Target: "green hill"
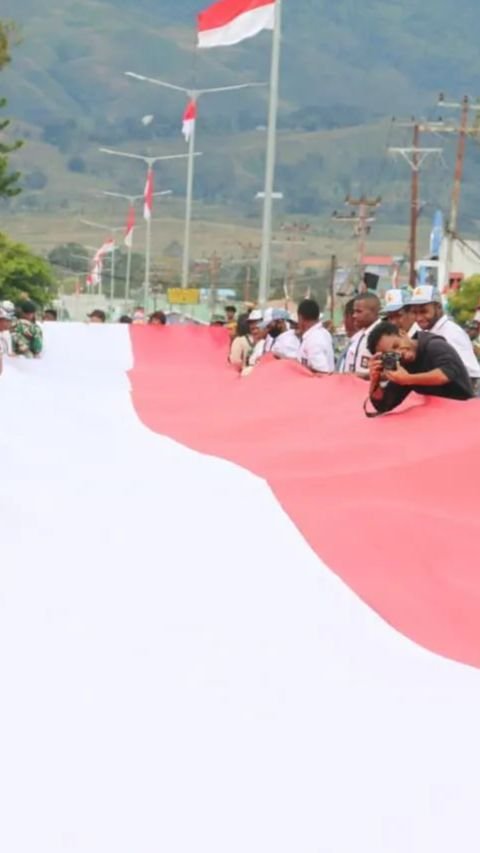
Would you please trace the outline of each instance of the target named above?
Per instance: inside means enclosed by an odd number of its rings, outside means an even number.
[[[194,19],[203,0],[109,0],[4,0],[1,14],[18,20],[24,37],[10,69],[1,74],[1,90],[9,99],[9,109],[30,141],[19,159],[26,176],[26,192],[17,205],[43,209],[78,205],[94,182],[137,190],[141,177],[99,157],[97,148],[104,143],[173,152],[185,150],[179,132],[183,103],[181,97],[127,79],[122,72],[129,69],[187,84],[211,85],[268,79],[269,34],[234,48],[199,52],[194,49]],[[407,131],[392,131],[389,116],[436,115],[435,98],[442,88],[457,98],[467,92],[475,96],[480,76],[477,7],[473,0],[423,0],[402,0],[402,4],[375,0],[337,0],[285,0],[278,180],[289,212],[323,216],[342,203],[346,192],[382,192],[385,197],[384,217],[397,222],[407,217],[408,169],[385,160],[385,145],[406,142]],[[202,101],[198,146],[205,152],[197,171],[197,195],[207,203],[234,205],[248,215],[252,210],[252,197],[261,186],[265,137],[260,129],[266,122],[266,93],[259,91],[214,97]],[[480,176],[480,148],[470,146],[463,210],[466,224],[471,226],[477,216],[475,187]],[[432,165],[423,177],[425,207],[447,201],[449,173],[442,164]],[[178,194],[183,191],[184,177],[181,166],[160,175]],[[143,128],[141,116],[152,113],[156,116],[150,128]],[[451,168],[452,142],[447,140],[445,160]]]

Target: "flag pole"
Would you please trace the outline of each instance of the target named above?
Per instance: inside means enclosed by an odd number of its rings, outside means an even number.
[[[152,210],[150,209],[148,217],[146,219],[146,237],[145,260],[144,296],[144,306],[145,314],[148,314],[148,307],[150,288],[151,253],[151,244],[152,230],[151,226],[152,222]],[[149,160],[148,165],[147,183],[152,180],[153,168],[153,162]]]
[[[268,303],[270,284],[271,264],[272,217],[276,154],[276,145],[280,67],[281,45],[282,0],[275,0],[275,18],[272,47],[269,114],[266,161],[265,190],[263,217],[262,240],[259,289],[259,303],[262,308]]]
[[[131,270],[132,264],[133,239],[134,233],[134,228],[132,228],[131,235],[127,247],[127,266],[126,270],[125,291],[125,308],[127,308],[130,296]]]
[[[186,200],[185,227],[182,267],[182,288],[187,288],[189,284],[190,260],[191,229],[193,202],[194,172],[195,152],[196,118],[192,123],[189,141]],[[196,99],[192,98],[193,101],[196,105]]]
[[[115,293],[115,256],[116,246],[114,243],[113,246],[111,256],[111,269],[110,292],[110,300],[112,306],[113,302]]]

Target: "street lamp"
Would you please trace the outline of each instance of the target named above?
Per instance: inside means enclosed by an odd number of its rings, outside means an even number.
[[[191,230],[193,199],[195,142],[196,128],[196,120],[194,120],[189,138],[189,145],[185,221],[185,233],[183,250],[182,273],[182,287],[188,287],[189,280],[190,258]],[[263,87],[268,84],[262,83],[246,83],[229,86],[199,89],[178,86],[165,81],[131,72],[125,72],[127,76],[144,82],[148,82],[166,89],[181,92],[194,106],[203,95],[222,93],[244,89]]]
[[[125,240],[127,248],[127,263],[125,285],[125,305],[127,306],[130,296],[131,273],[133,246],[133,237],[135,226],[134,218],[133,220],[130,234],[125,235],[130,238]],[[131,195],[110,191],[102,191],[103,196],[127,200],[129,204],[129,209],[135,216],[135,206],[138,201],[144,198],[144,194],[138,195]],[[173,193],[169,190],[153,193],[154,197],[171,195]]]
[[[123,226],[108,226],[104,224],[82,219],[80,220],[82,224],[108,232],[115,237],[115,233],[123,231]],[[111,257],[111,268],[110,291],[110,301],[113,302],[115,294],[115,254],[117,247],[114,239],[112,246]]]
[[[150,180],[153,179],[153,170],[156,163],[162,161],[168,161],[180,159],[186,159],[188,155],[166,155],[153,157],[147,156],[105,148],[100,148],[101,152],[109,155],[141,161],[147,165],[147,187]],[[148,312],[148,303],[150,287],[151,253],[151,231],[152,219],[150,210],[150,215],[146,217],[146,240],[145,263],[144,300],[144,307],[146,312]],[[163,194],[170,194],[169,190]],[[195,152],[193,156],[199,156]]]

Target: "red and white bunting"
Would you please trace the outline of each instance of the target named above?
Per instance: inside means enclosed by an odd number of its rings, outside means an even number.
[[[256,35],[264,29],[273,30],[275,23],[275,0],[221,0],[198,14],[198,47],[203,48],[208,48],[233,45]]]
[[[184,113],[183,118],[182,132],[185,138],[186,142],[189,142],[193,134],[197,117],[197,101],[191,100],[188,104]]]

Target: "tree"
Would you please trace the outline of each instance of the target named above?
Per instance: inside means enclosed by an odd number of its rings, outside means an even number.
[[[34,191],[42,190],[47,186],[48,182],[48,178],[46,174],[40,169],[36,168],[24,176],[23,184],[26,189]]]
[[[467,322],[472,319],[478,306],[480,305],[480,275],[475,275],[463,282],[458,292],[453,295],[449,296],[449,307],[452,314],[456,321],[462,324]]]
[[[48,261],[54,266],[74,272],[86,272],[89,264],[90,255],[88,249],[81,244],[74,242],[69,242],[55,247],[48,253]]]
[[[31,299],[40,305],[47,303],[55,291],[55,282],[53,273],[47,261],[35,255],[23,244],[13,242],[0,232],[0,300],[8,299],[14,302],[27,297]]]
[[[0,197],[12,197],[16,195],[21,191],[18,186],[18,182],[20,175],[18,172],[9,172],[8,167],[8,155],[20,148],[23,143],[19,139],[11,143],[7,143],[0,141]],[[4,67],[10,60],[10,49],[12,37],[15,32],[15,28],[12,23],[0,21],[0,69]],[[0,135],[6,130],[10,123],[9,119],[5,119],[0,122]],[[6,99],[0,98],[0,109],[4,108],[6,104]]]
[[[77,156],[77,155],[70,158],[67,164],[69,170],[75,173],[82,174],[86,172],[86,162],[81,156]]]

